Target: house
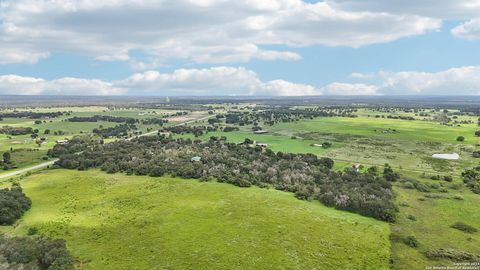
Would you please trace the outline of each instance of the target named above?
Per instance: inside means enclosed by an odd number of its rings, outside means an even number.
[[[69,141],[65,139],[66,140],[57,140],[56,143],[60,145],[66,145],[70,142]]]
[[[264,134],[268,133],[268,131],[260,130],[256,130],[258,131],[254,131],[254,134]]]
[[[318,147],[323,147],[323,145],[321,144],[313,144],[313,146]]]
[[[264,143],[258,143],[255,145],[262,147],[263,148],[267,148],[268,146],[268,144]]]
[[[201,157],[197,156],[195,156],[191,158],[191,162],[200,162],[201,161]]]

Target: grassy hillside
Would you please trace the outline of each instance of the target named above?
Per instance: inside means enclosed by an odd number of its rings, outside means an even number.
[[[392,225],[392,256],[394,263],[393,269],[424,269],[428,266],[451,266],[452,262],[447,260],[431,261],[423,254],[429,250],[444,249],[451,249],[468,252],[474,254],[480,254],[480,233],[468,233],[452,228],[453,223],[462,222],[480,230],[480,213],[478,209],[480,202],[480,196],[463,187],[452,189],[452,184],[431,180],[417,178],[424,184],[440,184],[447,187],[448,193],[430,192],[432,193],[424,193],[411,189],[404,189],[399,182],[395,189],[397,196],[397,202],[400,206],[400,213],[397,223]],[[408,236],[414,236],[419,240],[419,245],[416,249],[408,246],[401,240]],[[412,175],[405,175],[412,178]]]
[[[25,191],[33,200],[33,205],[17,227],[3,227],[3,231],[15,234],[25,234],[30,227],[37,227],[40,233],[48,236],[65,238],[72,253],[83,261],[83,269],[193,269],[271,269],[277,267],[284,269],[385,269],[389,267],[390,249],[388,224],[358,215],[332,209],[315,202],[308,202],[295,199],[292,194],[272,190],[255,188],[240,188],[225,184],[168,178],[156,178],[105,174],[98,171],[51,170],[27,177],[22,183]]]

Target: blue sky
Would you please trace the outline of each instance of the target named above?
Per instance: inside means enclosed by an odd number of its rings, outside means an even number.
[[[325,2],[293,0],[270,0],[260,4],[247,1],[206,0],[200,1],[165,1],[128,0],[96,4],[91,1],[68,1],[60,2],[23,0],[13,1],[5,0],[0,6],[0,94],[173,95],[360,95],[420,94],[431,95],[463,94],[468,95],[480,95],[480,3],[476,0],[454,1],[437,0],[435,8],[426,8],[431,0],[416,1],[406,0],[387,6],[386,1],[334,0]],[[129,24],[122,16],[129,13]],[[170,16],[161,19],[163,13]]]

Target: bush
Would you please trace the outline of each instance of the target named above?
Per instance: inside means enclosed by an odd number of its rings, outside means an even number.
[[[36,235],[38,233],[38,229],[35,227],[30,227],[28,230],[27,235]]]
[[[410,214],[406,217],[409,219],[413,221],[416,221],[417,220],[415,216]]]
[[[456,222],[456,223],[451,226],[451,227],[464,232],[469,233],[474,233],[478,231],[475,227],[469,225],[462,222]]]
[[[449,175],[445,176],[444,175],[443,180],[448,182],[452,182],[453,180],[452,176],[447,176]]]
[[[463,142],[465,140],[464,136],[458,136],[456,139],[456,141]]]
[[[476,262],[480,261],[480,256],[468,252],[447,248],[449,249],[440,249],[427,251],[425,255],[429,258],[432,259],[447,259],[458,262]]]
[[[410,247],[414,248],[418,247],[420,243],[419,242],[416,238],[416,237],[412,235],[413,236],[408,236],[403,239],[404,244],[405,244]]]
[[[331,147],[332,145],[332,143],[328,142],[323,142],[322,144],[322,148],[326,149]]]
[[[455,195],[454,197],[453,195],[453,199],[458,200],[464,200],[463,196],[459,195]]]
[[[165,172],[164,168],[160,167],[161,166],[158,166],[154,167],[151,171],[149,175],[153,177],[160,177],[164,175],[165,173]]]
[[[401,202],[399,205],[399,206],[404,207],[409,207],[409,204],[406,202]]]

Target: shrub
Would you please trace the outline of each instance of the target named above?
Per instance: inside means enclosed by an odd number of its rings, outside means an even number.
[[[417,220],[415,216],[410,214],[406,217],[409,219],[413,221],[416,221]]]
[[[438,189],[439,192],[444,193],[448,193],[448,189],[447,189],[443,187],[442,187]]]
[[[399,206],[404,207],[409,207],[409,204],[406,202],[401,202],[399,205]]]
[[[35,227],[30,227],[27,232],[27,235],[36,235],[38,233],[38,229]]]
[[[427,251],[425,255],[429,258],[432,259],[447,259],[458,262],[476,262],[480,260],[480,256],[467,252],[459,250],[451,249],[450,248],[446,249],[441,248],[441,249]]]
[[[448,176],[444,176],[443,179],[443,180],[448,182],[452,182],[453,180],[452,176],[446,175]]]
[[[416,238],[416,237],[412,235],[413,236],[408,236],[403,239],[404,244],[405,244],[410,247],[414,248],[418,247],[420,243],[419,242]]]
[[[469,233],[474,233],[478,231],[475,227],[469,225],[462,222],[456,222],[455,224],[451,225],[451,227],[464,232]]]
[[[325,148],[326,149],[331,147],[332,145],[332,143],[328,142],[323,142],[322,144],[322,148]]]
[[[462,142],[465,140],[464,136],[458,136],[456,139],[457,141]]]

